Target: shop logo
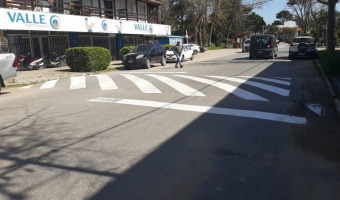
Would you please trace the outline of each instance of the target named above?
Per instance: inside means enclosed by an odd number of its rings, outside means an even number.
[[[61,26],[61,21],[59,17],[55,15],[53,15],[50,19],[50,24],[53,29],[59,29]]]
[[[153,26],[151,25],[150,24],[149,29],[150,34],[154,33],[153,32]]]
[[[105,31],[109,30],[108,29],[108,22],[105,20],[103,20],[102,23],[102,29]]]

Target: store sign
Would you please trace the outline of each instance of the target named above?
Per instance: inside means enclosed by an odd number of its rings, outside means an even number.
[[[107,19],[95,17],[90,17],[75,15],[71,15],[51,13],[38,12],[22,10],[17,10],[0,8],[0,29],[15,30],[26,30],[49,31],[81,32],[110,33],[112,33],[154,35],[171,35],[171,28],[169,25],[153,24],[130,21]]]

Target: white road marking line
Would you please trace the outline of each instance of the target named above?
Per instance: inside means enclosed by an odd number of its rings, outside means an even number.
[[[229,77],[217,76],[206,76],[208,77],[220,79],[223,79],[235,82],[237,82],[241,83],[255,87],[268,91],[275,93],[282,96],[289,96],[290,91],[288,90],[273,86],[265,84],[252,81],[241,79]]]
[[[279,84],[286,85],[290,86],[290,82],[280,80],[265,78],[258,77],[246,76],[239,76],[237,77],[250,78],[255,79],[262,80],[270,82],[278,83]]]
[[[162,76],[154,74],[146,74],[146,75],[157,79],[168,85],[176,90],[181,93],[187,96],[205,96],[204,94],[199,91],[188,86],[182,83],[175,80],[171,79],[167,77]]]
[[[290,80],[288,81],[292,80],[292,78],[280,77],[273,77],[276,78],[283,79],[286,80]]]
[[[58,80],[50,80],[52,81],[48,81],[43,84],[40,88],[41,89],[47,89],[55,87],[56,84]]]
[[[27,85],[29,86],[25,86],[18,88],[21,89],[28,89],[32,87],[34,85]]]
[[[131,81],[144,93],[163,93],[159,90],[153,85],[149,82],[144,79],[138,77],[130,74],[120,74],[125,77]]]
[[[97,77],[101,90],[111,90],[118,89],[117,85],[114,82],[108,75],[90,75],[93,76]]]
[[[94,99],[88,100],[90,102],[108,103],[129,105],[142,106],[148,107],[169,109],[194,112],[214,114],[232,116],[252,118],[281,122],[295,124],[306,124],[307,122],[306,118],[302,117],[286,115],[273,113],[256,111],[236,109],[223,108],[215,107],[203,106],[180,104],[174,103],[170,103],[154,101],[137,100],[131,99],[125,99],[111,98],[99,97]]]
[[[147,73],[154,74],[179,74],[188,73],[186,72],[121,72],[118,74],[149,74]]]
[[[173,75],[176,76],[189,79],[196,81],[214,86],[233,94],[241,98],[248,100],[269,101],[268,100],[260,96],[242,89],[236,87],[228,84],[215,81],[207,79],[197,77],[182,75]]]
[[[86,88],[86,82],[85,84],[86,78],[85,76],[79,76],[77,77],[73,77],[69,78],[71,79],[71,82],[70,89],[79,89]]]

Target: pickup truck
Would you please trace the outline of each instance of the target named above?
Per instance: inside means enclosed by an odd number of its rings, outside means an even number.
[[[0,94],[1,92],[1,88],[4,87],[5,87],[5,80],[16,76],[17,74],[17,70],[18,68],[14,66],[15,58],[16,58],[15,54],[11,53],[0,53]]]

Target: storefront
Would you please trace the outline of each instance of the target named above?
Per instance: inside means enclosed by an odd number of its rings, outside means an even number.
[[[65,49],[70,47],[85,46],[99,46],[109,49],[114,59],[118,54],[121,46],[136,45],[157,36],[165,36],[171,34],[171,27],[167,25],[144,23],[133,21],[118,20],[94,17],[79,16],[73,15],[39,12],[9,9],[0,8],[0,28],[8,39],[9,47],[9,51],[18,55],[22,53],[29,53],[36,58],[44,56],[50,52],[54,52],[60,55],[65,53]]]

